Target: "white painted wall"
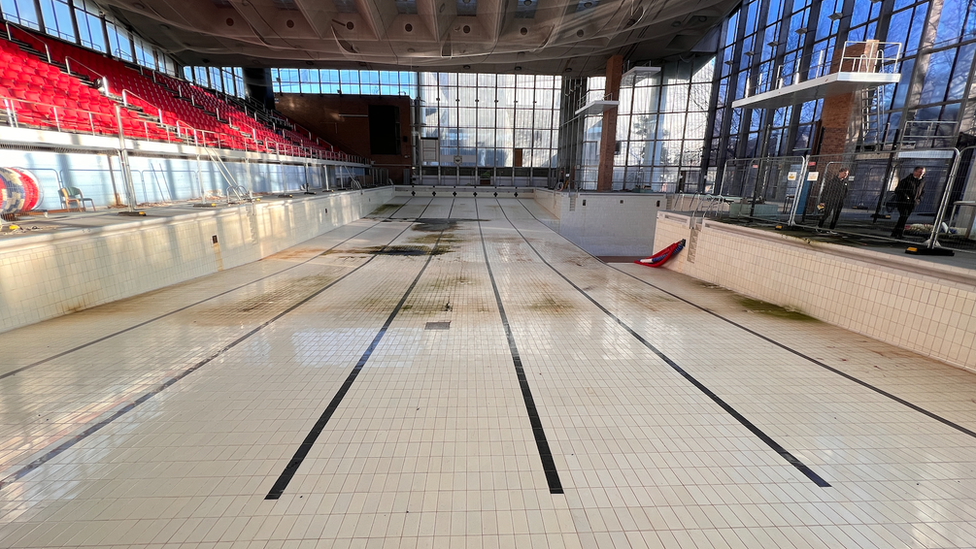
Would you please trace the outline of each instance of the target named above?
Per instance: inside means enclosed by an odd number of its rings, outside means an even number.
[[[666,194],[625,193],[584,193],[556,192],[539,188],[535,193],[537,203],[558,218],[558,224],[554,224],[553,229],[591,254],[603,256],[645,256],[653,254],[657,212],[667,207]]]

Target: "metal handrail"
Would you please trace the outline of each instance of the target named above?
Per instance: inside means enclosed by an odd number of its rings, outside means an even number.
[[[110,93],[109,78],[80,61],[70,56],[65,56],[65,63],[67,74],[73,77],[71,66],[72,65],[71,61],[74,61],[75,64],[84,68],[90,72],[89,76],[93,75],[101,79],[102,84],[100,89],[103,89],[106,94]]]
[[[12,100],[7,98],[3,98],[4,109],[7,115],[8,121],[8,125],[11,125],[11,127],[17,127],[16,111],[12,105]]]
[[[150,101],[136,94],[130,90],[123,88],[122,93],[122,97],[123,105],[129,106],[129,97],[133,97],[145,103],[151,107],[157,110],[157,115],[159,119],[160,123],[163,123],[163,113],[162,109]]]
[[[254,198],[245,186],[238,184],[232,184],[225,189],[228,200],[228,204],[234,203],[231,200],[231,191],[237,198],[236,202],[240,203],[249,202],[253,202]]]
[[[62,132],[61,120],[57,113],[60,110],[65,112],[70,111],[84,113],[88,115],[89,121],[89,125],[92,135],[96,135],[94,128],[94,120],[93,116],[110,117],[114,120],[114,116],[110,114],[69,107],[61,107],[56,105],[30,101],[8,97],[2,97],[6,109],[10,118],[7,123],[12,127],[19,127],[18,115],[15,103],[21,103],[27,105],[36,105],[52,109],[54,113],[55,128]],[[35,113],[39,116],[45,117],[49,120],[50,118],[40,113]]]
[[[17,29],[26,36],[31,39],[42,45],[44,48],[48,63],[53,63],[52,58],[48,44],[36,36],[13,23],[13,28]],[[11,22],[5,22],[5,26],[7,31],[7,36],[13,41],[13,35],[11,29]]]
[[[751,80],[747,82],[746,97],[829,75],[841,72],[860,72],[886,74],[893,73],[902,52],[902,42],[854,41],[845,41],[843,52],[859,44],[871,45],[873,54],[845,55],[839,59],[840,63],[835,67],[832,59],[827,59],[827,49],[823,49],[782,62],[775,57],[759,65],[755,89],[752,89]]]

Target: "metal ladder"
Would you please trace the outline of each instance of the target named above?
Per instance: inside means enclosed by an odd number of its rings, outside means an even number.
[[[211,148],[203,147],[211,161],[218,165],[218,170],[228,184],[226,189],[227,203],[232,204],[232,196],[236,197],[236,203],[250,202],[254,202],[254,197],[250,189],[238,183],[223,161]]]
[[[885,95],[883,85],[873,89],[865,89],[861,90],[860,111],[860,119],[858,141],[862,146],[869,145],[880,145],[884,143],[883,127],[885,115],[884,105]]]

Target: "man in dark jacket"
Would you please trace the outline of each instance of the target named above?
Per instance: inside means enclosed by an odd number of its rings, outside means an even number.
[[[894,191],[899,217],[891,234],[892,238],[902,238],[909,217],[920,202],[924,192],[924,186],[923,179],[925,172],[925,168],[920,166],[916,166],[912,173],[899,181]]]
[[[825,183],[821,198],[822,214],[818,225],[821,229],[829,220],[829,229],[835,229],[841,213],[845,199],[848,193],[849,187],[847,180],[849,173],[849,168],[841,168],[835,177],[828,179]]]

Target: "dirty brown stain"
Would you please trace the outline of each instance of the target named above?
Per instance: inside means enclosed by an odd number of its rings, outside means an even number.
[[[409,239],[409,242],[419,244],[425,244],[432,245],[440,243],[441,244],[448,244],[461,242],[463,239],[456,237],[455,233],[445,233],[441,235],[432,234],[418,237],[413,237]]]
[[[296,249],[287,249],[269,256],[265,260],[269,259],[278,260],[300,259],[301,260],[307,259],[316,254],[323,254],[323,248],[298,248]]]
[[[701,287],[709,289],[725,290],[727,289],[717,284],[711,283],[710,282],[698,281],[698,283]]]
[[[560,313],[573,309],[573,305],[567,301],[563,301],[547,295],[530,305],[528,309]]]
[[[368,217],[377,216],[393,211],[399,208],[399,205],[391,204],[385,204],[378,207],[368,214]]]
[[[193,316],[195,322],[199,325],[215,325],[220,326],[261,322],[307,297],[335,280],[335,277],[321,274],[283,281],[281,286],[228,305],[208,304],[197,308]]]
[[[738,298],[738,303],[744,307],[747,312],[757,313],[778,318],[807,322],[818,322],[816,319],[797,310],[793,310],[766,302],[742,296]]]
[[[338,249],[325,252],[320,255],[334,255],[338,254],[349,255],[377,255],[400,256],[420,256],[431,255],[438,256],[453,251],[449,246],[440,246],[432,247],[413,245],[396,245],[392,246],[376,246],[365,248],[343,249]]]
[[[457,220],[442,218],[418,218],[415,225],[410,228],[415,231],[426,232],[454,231],[457,227]]]

